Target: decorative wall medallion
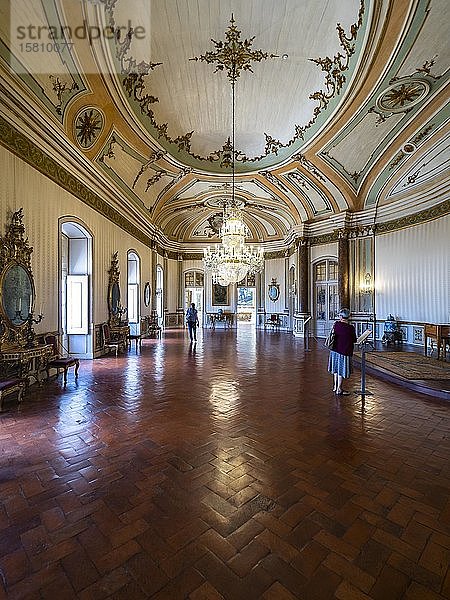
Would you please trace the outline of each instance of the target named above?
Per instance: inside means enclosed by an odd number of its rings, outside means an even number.
[[[211,238],[220,237],[220,231],[223,224],[223,213],[216,213],[207,218],[207,220],[201,224],[201,225],[193,234],[194,237],[203,237]]]
[[[424,80],[413,79],[409,77],[405,77],[398,80],[390,86],[377,98],[376,103],[378,107],[383,111],[395,113],[407,112],[427,95],[430,90],[430,84]]]
[[[91,148],[95,143],[104,126],[104,118],[102,113],[97,108],[89,107],[80,110],[75,118],[74,124],[76,140],[81,147],[86,150]]]
[[[280,287],[278,283],[277,282],[276,278],[272,278],[272,280],[268,287],[268,293],[270,300],[274,301],[274,302],[278,300],[280,293]]]

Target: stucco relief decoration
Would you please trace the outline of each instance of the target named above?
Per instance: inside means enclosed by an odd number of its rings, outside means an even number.
[[[79,85],[73,80],[70,84],[66,81],[62,81],[59,76],[49,75],[49,78],[52,84],[52,88],[57,98],[58,103],[55,107],[57,113],[61,115],[62,113],[62,107],[64,102],[73,95],[73,92],[75,92],[79,89]]]
[[[375,101],[375,105],[370,108],[368,112],[378,114],[376,125],[379,125],[395,114],[402,113],[407,113],[415,106],[419,103],[429,94],[431,87],[430,83],[424,79],[412,76],[391,80],[391,85],[382,92]]]
[[[97,139],[104,127],[104,118],[102,113],[96,107],[88,107],[80,110],[76,116],[74,122],[75,137],[79,145],[86,150],[91,148],[96,143]]]
[[[156,162],[164,157],[166,153],[162,151],[156,151],[151,156],[147,163],[143,164],[141,168],[137,174],[134,180],[132,185],[132,189],[135,189],[135,187],[143,173],[145,172],[156,163]],[[163,176],[169,174],[164,169],[156,170],[153,166],[154,174],[147,179],[145,192],[147,192],[149,188],[160,180]]]
[[[130,55],[134,30],[130,29],[126,35],[115,39],[116,47],[116,56],[121,66],[122,84],[128,96],[137,103],[141,114],[145,116],[158,137],[196,160],[216,163],[222,168],[231,168],[231,140],[227,138],[222,147],[205,155],[196,154],[191,149],[191,141],[194,131],[187,132],[175,138],[168,136],[169,123],[157,123],[152,105],[160,101],[158,97],[150,92],[151,86],[150,76],[152,71],[164,63],[138,62]],[[264,153],[256,156],[248,156],[240,150],[235,148],[235,162],[250,163],[259,161],[272,154],[277,155],[281,149],[285,149],[304,139],[305,132],[315,124],[319,115],[327,108],[331,100],[339,95],[346,81],[345,71],[349,69],[350,59],[355,53],[357,34],[362,25],[365,8],[364,0],[360,0],[359,10],[356,22],[351,25],[347,33],[338,22],[336,28],[341,49],[333,56],[310,58],[324,73],[324,87],[310,94],[309,98],[317,102],[310,120],[305,124],[294,124],[292,138],[286,141],[276,139],[268,133],[264,131],[265,143]],[[233,16],[223,41],[212,40],[215,49],[188,59],[216,64],[216,71],[225,71],[230,81],[235,82],[242,70],[252,72],[251,61],[260,61],[278,56],[262,50],[252,50],[251,46],[255,36],[241,40],[241,31],[237,30]],[[109,27],[116,29],[114,11],[117,0],[105,0],[105,6]],[[232,53],[238,57],[236,70],[233,75],[230,70]]]
[[[207,218],[206,222],[202,223],[202,225],[193,233],[193,237],[212,238],[218,238],[220,234],[220,230],[223,224],[223,213],[216,213]]]

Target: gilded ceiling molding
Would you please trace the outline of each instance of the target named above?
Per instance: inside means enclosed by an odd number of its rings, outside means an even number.
[[[164,196],[171,188],[175,186],[186,176],[192,173],[192,169],[187,167],[183,167],[176,176],[173,176],[173,178],[163,189],[158,195],[155,203],[155,207],[159,203]]]
[[[380,152],[380,146],[386,148],[400,130],[404,129],[425,106],[432,95],[436,96],[436,92],[446,84],[444,74],[436,75],[431,72],[435,59],[427,60],[411,74],[400,77],[398,75],[402,67],[405,51],[411,52],[411,46],[406,47],[407,38],[398,49],[393,64],[383,80],[378,85],[357,112],[337,135],[319,152],[319,156],[337,173],[341,176],[353,187],[354,191],[359,191],[365,178],[369,173]],[[353,132],[367,116],[372,114],[376,114],[375,128],[396,115],[397,119],[382,141],[377,141],[376,145],[368,138],[366,146],[367,150],[372,149],[367,155],[364,165],[356,170],[352,170],[350,165],[344,165],[346,156],[339,152],[339,145],[347,138],[351,138]],[[414,22],[409,28],[421,27],[427,16],[426,3],[414,14]],[[396,157],[397,165],[404,157]]]
[[[450,200],[446,200],[446,201],[417,213],[382,223],[376,225],[376,233],[379,234],[387,233],[421,224],[450,214]]]
[[[282,175],[308,205],[312,215],[314,217],[333,212],[333,208],[329,199],[322,189],[314,184],[301,173],[296,171],[285,173]],[[321,199],[325,207],[319,210],[309,196],[307,192],[315,192]]]
[[[319,116],[328,106],[332,99],[339,95],[346,81],[345,71],[349,69],[350,58],[355,54],[357,34],[362,25],[365,8],[365,0],[360,0],[357,22],[351,24],[349,34],[345,32],[340,23],[336,25],[341,50],[332,57],[309,58],[325,73],[324,88],[309,95],[309,98],[317,102],[310,120],[304,125],[295,124],[293,137],[285,143],[274,138],[268,133],[264,133],[266,142],[263,154],[251,157],[235,148],[235,162],[252,163],[260,161],[272,154],[277,155],[279,151],[288,149],[297,142],[304,139],[305,132],[315,124]],[[151,106],[159,101],[157,97],[143,91],[149,87],[146,77],[162,63],[148,63],[141,61],[138,65],[134,58],[128,56],[133,35],[131,28],[121,43],[119,35],[115,37],[116,55],[121,68],[122,84],[129,97],[135,101],[142,115],[147,117],[158,138],[163,140],[177,148],[178,152],[184,152],[199,162],[218,163],[220,168],[229,169],[232,163],[231,155],[232,151],[231,142],[228,138],[221,149],[215,150],[205,157],[191,151],[191,140],[194,130],[172,139],[168,134],[168,123],[159,124],[156,120],[154,112]],[[251,47],[254,37],[240,41],[241,32],[236,28],[233,15],[229,27],[225,34],[226,41],[211,40],[215,46],[215,51],[209,51],[198,57],[193,57],[188,60],[201,61],[216,64],[215,71],[225,71],[233,86],[242,71],[251,71],[251,60],[259,61],[278,56],[260,50],[252,51]],[[105,0],[105,8],[110,27],[115,30],[114,8],[117,0]],[[231,55],[238,52],[238,72],[231,73]]]
[[[417,145],[423,140],[430,136],[428,135],[435,126],[435,124],[431,124],[426,127],[416,135],[408,142],[403,145],[402,149],[394,159],[389,165],[388,169],[391,170],[395,168],[405,157],[413,153],[417,149]]]
[[[323,175],[321,171],[309,160],[302,153],[298,153],[292,156],[292,160],[298,161],[300,165],[312,174],[316,178],[326,184],[326,179]]]
[[[9,150],[31,166],[100,214],[127,233],[150,248],[152,241],[149,236],[144,233],[116,210],[109,203],[94,192],[58,162],[39,148],[36,144],[15,128],[0,115],[0,143]]]

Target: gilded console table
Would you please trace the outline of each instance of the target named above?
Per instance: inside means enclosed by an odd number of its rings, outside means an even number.
[[[217,323],[223,323],[225,328],[232,328],[234,325],[235,314],[230,312],[219,312],[215,313],[207,313],[208,323],[212,329],[215,329]]]
[[[20,378],[24,378],[27,382],[30,376],[35,377],[37,382],[41,385],[40,373],[45,370],[49,359],[53,354],[53,347],[49,344],[47,345],[42,345],[30,348],[13,348],[0,353],[0,368],[3,375],[7,376],[14,375]]]

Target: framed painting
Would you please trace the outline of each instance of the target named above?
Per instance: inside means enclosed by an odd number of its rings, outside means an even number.
[[[219,284],[213,284],[212,291],[212,306],[226,306],[229,304],[228,299],[228,286],[223,286]]]

